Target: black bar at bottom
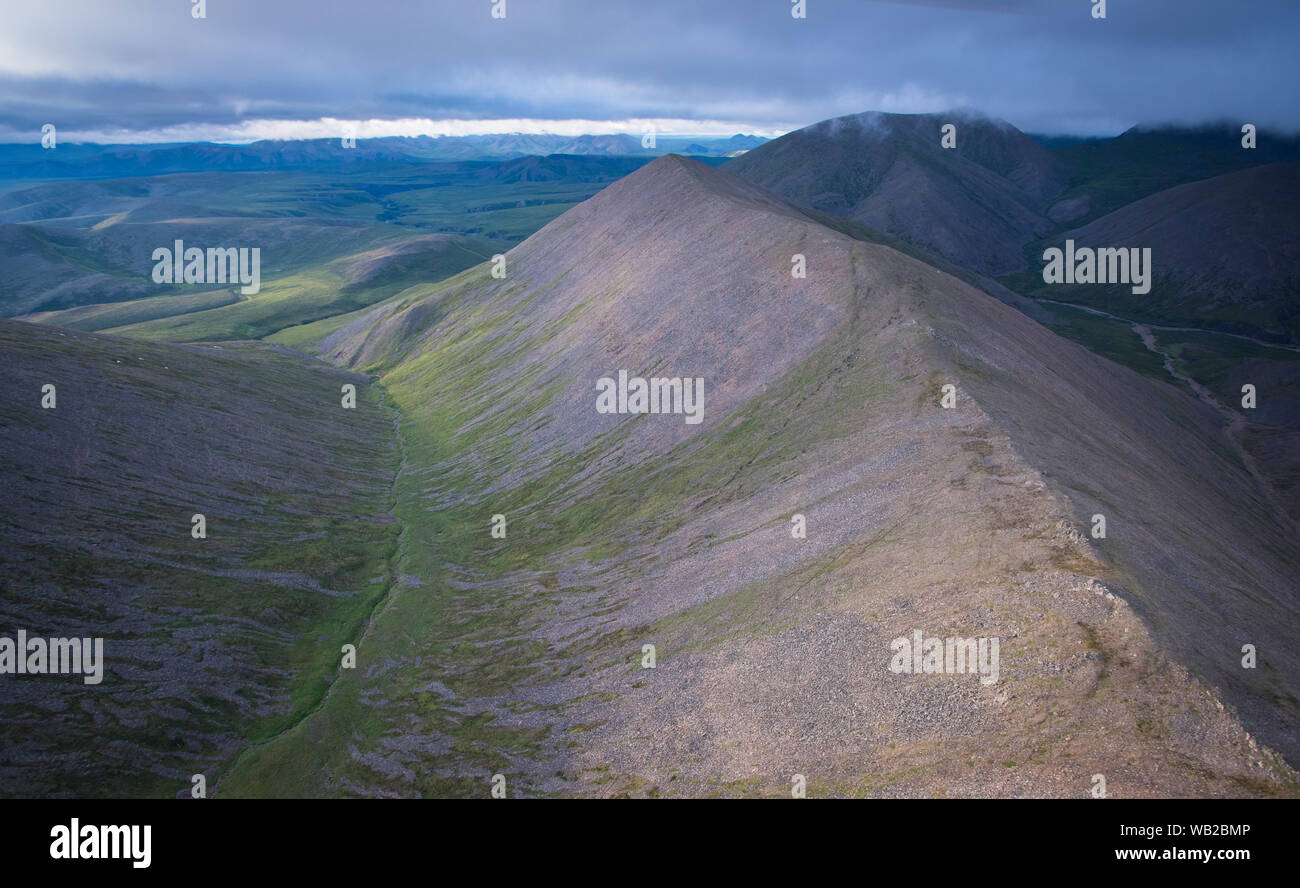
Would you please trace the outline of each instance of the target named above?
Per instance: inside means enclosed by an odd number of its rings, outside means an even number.
[[[488,873],[533,872],[563,863],[593,876],[639,878],[664,865],[676,869],[690,859],[732,873],[772,858],[836,861],[876,873],[915,867],[922,848],[925,866],[1011,866],[1040,863],[1069,871],[1072,866],[1180,872],[1193,865],[1223,873],[1261,862],[1277,867],[1295,860],[1295,838],[1289,824],[1296,811],[1278,801],[1192,800],[1042,800],[994,801],[880,800],[830,806],[808,799],[800,811],[730,806],[707,813],[681,806],[566,807],[563,813],[527,803],[451,807],[412,800],[366,804],[318,801],[10,801],[0,806],[0,854],[5,865],[84,875],[107,869],[130,878],[155,874],[320,876],[334,879],[437,866],[430,874],[450,875],[457,861]],[[145,831],[102,828],[149,826],[145,867]],[[80,840],[74,853],[69,840],[74,824]],[[119,856],[85,860],[86,851]]]

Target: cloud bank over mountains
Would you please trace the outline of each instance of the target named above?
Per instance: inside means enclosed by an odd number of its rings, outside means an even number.
[[[1023,0],[927,2],[808,1],[806,19],[794,19],[787,0],[707,3],[669,0],[632,6],[560,0],[507,0],[505,19],[492,18],[492,0],[458,3],[391,2],[381,17],[356,4],[299,0],[266,5],[249,0],[206,0],[204,19],[193,19],[189,3],[156,0],[111,7],[54,0],[9,8],[0,42],[0,141],[28,141],[51,121],[67,139],[123,142],[311,138],[338,121],[358,122],[359,135],[468,134],[472,132],[637,132],[628,121],[655,120],[678,132],[750,132],[771,136],[819,120],[866,109],[917,114],[974,105],[1029,132],[1112,135],[1137,122],[1191,123],[1227,117],[1296,130],[1300,79],[1291,39],[1300,24],[1300,6],[1283,0],[1258,0],[1246,13],[1225,3],[1170,0],[1110,1],[1106,20],[1093,19],[1089,0]]]

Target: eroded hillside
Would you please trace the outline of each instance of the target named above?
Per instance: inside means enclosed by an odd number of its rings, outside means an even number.
[[[398,586],[322,709],[271,742],[250,750],[220,786],[227,794],[483,795],[493,774],[504,774],[516,794],[786,794],[796,773],[817,793],[888,795],[1084,795],[1102,773],[1113,795],[1293,795],[1295,773],[1248,735],[1234,713],[1282,749],[1294,735],[1295,546],[1204,404],[1090,354],[963,283],[890,249],[830,230],[763,191],[705,166],[670,156],[652,163],[560,217],[509,253],[503,280],[484,265],[321,329],[321,353],[348,367],[375,373],[402,417],[397,515],[405,522]],[[1001,669],[994,683],[973,675],[893,673],[891,640],[922,634],[1000,639]],[[632,375],[704,379],[703,422],[672,414],[610,415],[595,410],[599,378]],[[1248,675],[1238,666],[1243,640],[1259,645],[1262,667]],[[1105,540],[1085,536],[1096,511],[1110,517]],[[939,404],[946,384],[955,386],[952,410]],[[791,276],[795,253],[806,263],[806,278]],[[796,514],[806,521],[806,539],[792,534]]]

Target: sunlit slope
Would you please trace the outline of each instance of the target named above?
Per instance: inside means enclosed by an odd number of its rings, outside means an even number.
[[[261,251],[264,281],[314,271],[332,260],[370,250],[436,237],[470,247],[479,260],[513,246],[564,211],[651,158],[552,155],[498,163],[362,163],[340,168],[160,175],[104,181],[45,182],[0,193],[0,315],[20,315],[71,310],[67,316],[44,322],[85,325],[80,307],[186,295],[215,288],[210,284],[169,285],[152,282],[153,251],[180,239],[189,247],[258,247]],[[175,299],[151,317],[173,316],[186,302]],[[421,279],[434,281],[437,267],[428,267]]]
[[[958,369],[958,385],[971,393],[1026,461],[1041,471],[1055,490],[1064,493],[1079,527],[1088,532],[1094,515],[1106,516],[1106,537],[1091,542],[1099,558],[1119,571],[1126,595],[1166,649],[1220,689],[1259,737],[1291,756],[1300,755],[1297,730],[1300,660],[1293,642],[1300,630],[1300,583],[1295,568],[1300,559],[1296,525],[1261,479],[1253,475],[1236,440],[1225,433],[1225,417],[1183,389],[1123,369],[1046,333],[1039,325],[1005,306],[937,283],[925,287],[917,304]],[[1257,668],[1242,668],[1243,646],[1250,643],[1260,652]]]
[[[215,781],[241,746],[275,734],[320,702],[339,665],[342,644],[356,641],[371,611],[387,592],[398,526],[387,512],[396,463],[391,414],[376,406],[363,378],[268,349],[197,348],[159,345],[0,320],[0,356],[9,377],[0,398],[0,470],[0,635],[104,638],[103,683],[91,686],[74,676],[0,676],[0,796],[170,796],[189,791],[194,773]],[[363,408],[341,408],[341,385],[357,383]],[[206,519],[206,539],[192,538],[192,515]],[[42,409],[42,386],[55,385],[55,407]]]
[[[276,278],[264,278],[257,294],[239,296],[239,285],[224,291],[158,297],[30,315],[24,319],[77,329],[109,332],[135,338],[179,342],[259,339],[285,329],[349,312],[377,303],[417,282],[440,279],[477,264],[493,254],[490,242],[453,235],[418,235],[390,241],[362,251],[328,259],[312,269]]]
[[[4,261],[0,271],[0,311],[9,316],[55,311],[102,303],[230,289],[213,283],[182,285],[161,284],[153,282],[153,251],[162,246],[170,250],[178,239],[188,248],[232,247],[259,248],[261,281],[313,269],[328,261],[356,253],[396,237],[394,232],[371,226],[323,220],[228,218],[187,218],[183,215],[154,221],[121,221],[99,228],[60,228],[45,224],[0,226],[0,256]]]
[[[220,788],[225,794],[488,794],[492,774],[504,774],[513,794],[788,794],[792,774],[806,775],[813,794],[1085,795],[1103,772],[1113,795],[1293,794],[1294,774],[1158,647],[1127,602],[1136,602],[1165,638],[1186,642],[1192,627],[1173,616],[1198,598],[1195,629],[1209,638],[1197,667],[1217,680],[1240,658],[1229,625],[1289,638],[1295,591],[1283,569],[1293,554],[1259,509],[1260,500],[1200,405],[1068,343],[978,291],[888,248],[849,239],[727,174],[670,156],[636,172],[555,221],[509,254],[504,280],[483,266],[360,314],[322,338],[330,359],[375,372],[403,416],[397,515],[407,523],[399,570],[407,576],[359,649],[362,667],[344,675],[321,710],[274,742],[250,751]],[[596,381],[623,368],[634,374],[704,378],[704,421],[692,426],[679,415],[602,415],[595,410]],[[889,671],[892,638],[924,635],[1000,638],[1001,676],[988,685],[973,675],[900,675]],[[1233,688],[1243,702],[1285,689],[1284,658]],[[1212,472],[1214,484],[1152,500],[1155,468],[1177,459],[1170,485]],[[1114,514],[1107,541],[1084,537],[1098,491]],[[1205,572],[1197,586],[1158,582],[1174,561]],[[1129,403],[1114,420],[1089,401]],[[943,384],[956,385],[956,408],[938,405]],[[791,277],[791,255],[802,253],[809,275]],[[1207,596],[1233,578],[1244,594]],[[493,515],[506,517],[506,538],[492,538]],[[791,535],[793,515],[807,519],[806,539]],[[647,645],[655,645],[656,668],[643,668]],[[1246,575],[1230,551],[1256,561]]]

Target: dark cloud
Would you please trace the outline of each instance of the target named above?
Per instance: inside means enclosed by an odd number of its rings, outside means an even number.
[[[620,119],[667,118],[728,121],[773,131],[862,110],[933,111],[956,106],[974,107],[1033,131],[1106,132],[1137,122],[1195,121],[1222,117],[1296,129],[1300,94],[1294,38],[1300,24],[1300,5],[1292,0],[1255,0],[1245,3],[1180,0],[1108,0],[1106,20],[1091,18],[1092,0],[921,1],[807,0],[807,20],[790,17],[791,0],[619,0],[506,0],[506,20],[491,18],[492,0],[349,2],[206,0],[207,19],[193,20],[186,0],[92,4],[49,0],[8,10],[0,39],[0,137],[38,134],[42,123],[55,121],[64,132],[230,126],[257,120],[456,118]]]

